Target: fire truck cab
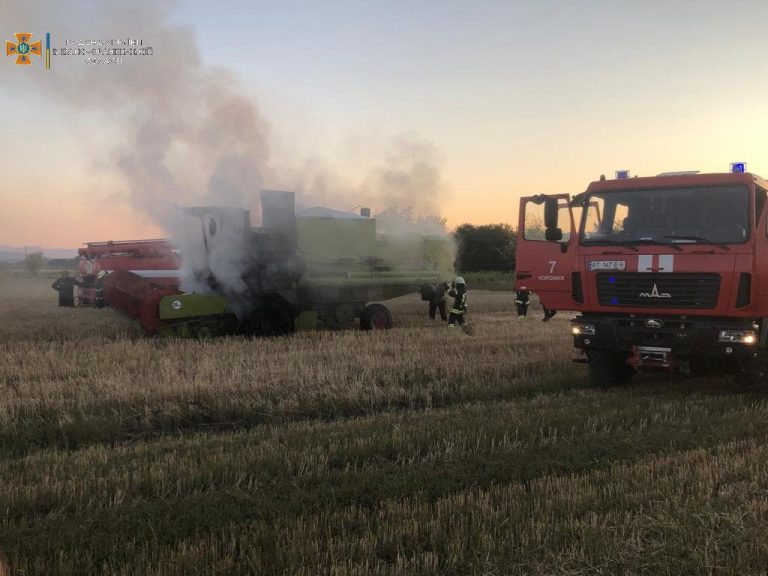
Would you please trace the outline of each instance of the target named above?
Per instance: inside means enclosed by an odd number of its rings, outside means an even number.
[[[578,312],[571,325],[578,361],[589,363],[590,378],[596,385],[616,385],[628,382],[637,369],[652,368],[683,372],[727,371],[746,381],[761,381],[768,371],[768,219],[765,210],[768,182],[753,174],[735,171],[715,174],[667,173],[652,177],[621,177],[592,182],[583,193],[575,195],[540,195],[521,198],[517,246],[516,288],[536,292],[545,307]]]

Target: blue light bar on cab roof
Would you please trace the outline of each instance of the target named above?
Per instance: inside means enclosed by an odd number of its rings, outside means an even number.
[[[745,173],[746,171],[746,163],[744,162],[736,162],[730,164],[732,174],[733,173]]]
[[[615,178],[618,179],[625,179],[629,178],[629,174],[630,174],[629,170],[617,170],[615,173]]]

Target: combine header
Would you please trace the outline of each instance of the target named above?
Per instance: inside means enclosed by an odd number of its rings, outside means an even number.
[[[179,336],[201,336],[231,333],[270,335],[320,327],[334,328],[348,325],[358,320],[363,329],[385,329],[393,326],[390,311],[381,301],[419,291],[423,285],[442,282],[453,276],[453,248],[449,237],[414,234],[377,234],[376,221],[363,212],[359,215],[317,208],[296,216],[293,192],[262,191],[262,227],[253,228],[248,210],[225,207],[194,207],[185,209],[194,241],[183,247],[185,268],[190,271],[183,280],[186,293],[125,271],[113,272],[104,279],[104,298],[108,303],[140,321],[148,333]]]
[[[107,275],[103,282],[103,292],[105,300],[112,306],[140,322],[149,335],[158,334],[168,336],[206,336],[232,328],[233,317],[226,313],[227,301],[223,298],[215,295],[185,294],[181,292],[173,285],[163,285],[129,271],[119,270]]]

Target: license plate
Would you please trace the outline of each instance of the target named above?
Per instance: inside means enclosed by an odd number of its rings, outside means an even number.
[[[588,268],[590,271],[601,270],[626,270],[626,261],[604,260],[593,260],[588,262]]]

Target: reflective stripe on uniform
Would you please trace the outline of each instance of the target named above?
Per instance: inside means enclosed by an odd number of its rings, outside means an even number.
[[[452,308],[450,312],[451,312],[451,314],[461,315],[464,314],[465,311]]]

